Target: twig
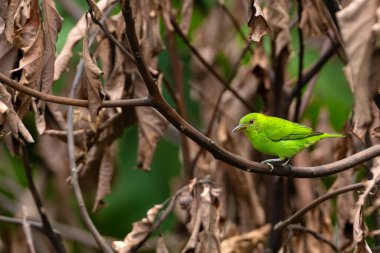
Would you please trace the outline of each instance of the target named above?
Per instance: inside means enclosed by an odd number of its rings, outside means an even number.
[[[304,39],[302,30],[299,24],[297,30],[298,28],[299,46],[299,57],[298,76],[296,92],[296,103],[294,117],[294,121],[297,122],[299,118],[300,109],[301,103],[301,92],[302,80],[302,76],[304,65]],[[300,21],[302,17],[303,7],[302,2],[303,1],[299,0],[297,1],[298,5],[298,15]]]
[[[20,142],[22,152],[23,164],[28,183],[28,186],[32,195],[38,211],[40,217],[43,225],[43,229],[47,237],[48,237],[56,251],[60,253],[65,253],[66,251],[63,245],[61,238],[56,234],[54,232],[50,222],[47,216],[45,207],[44,207],[41,199],[37,189],[34,183],[32,173],[32,168],[30,164],[27,150],[25,145]]]
[[[250,104],[246,101],[231,87],[229,85],[223,78],[200,54],[192,45],[173,18],[171,18],[171,22],[175,32],[176,32],[185,43],[190,50],[197,58],[206,68],[218,81],[236,97],[249,111],[253,112],[254,110]]]
[[[26,238],[26,242],[30,253],[36,253],[33,241],[33,238],[30,225],[27,220],[27,213],[25,207],[23,207],[23,214],[22,225],[24,233]]]
[[[168,52],[169,54],[171,64],[170,64],[172,71],[171,71],[175,86],[175,93],[174,93],[178,111],[179,115],[185,120],[189,119],[187,118],[186,107],[184,99],[184,90],[183,69],[183,65],[179,58],[177,49],[175,41],[175,33],[166,27],[167,35]],[[184,168],[187,179],[191,179],[193,177],[191,168],[189,140],[185,135],[181,135],[181,148],[183,159]]]
[[[367,185],[364,183],[356,183],[358,184],[354,184],[340,188],[336,190],[330,192],[320,197],[319,197],[306,206],[301,209],[291,216],[284,221],[281,221],[276,224],[274,228],[276,230],[280,230],[284,228],[290,224],[296,222],[307,212],[315,207],[321,203],[338,195],[344,193],[351,191],[357,190],[365,187]]]
[[[337,42],[333,42],[329,49],[325,51],[317,61],[317,62],[313,64],[307,72],[302,75],[302,78],[299,86],[298,84],[290,93],[290,98],[294,98],[298,93],[322,68],[327,62],[336,52],[339,47],[339,45]]]
[[[307,233],[311,235],[318,240],[328,245],[336,252],[340,252],[336,245],[322,236],[319,232],[318,234],[317,232],[300,225],[294,224],[288,226],[288,229],[293,230],[299,230]]]
[[[69,105],[67,115],[67,139],[69,162],[70,166],[71,184],[73,185],[75,197],[77,201],[82,219],[86,226],[92,234],[98,245],[103,251],[109,253],[113,252],[110,246],[106,242],[97,229],[93,223],[87,211],[83,198],[78,179],[78,175],[77,170],[75,156],[73,120],[73,107]],[[83,60],[82,58],[77,67],[77,71],[70,92],[70,98],[73,98],[75,96],[75,92],[80,82],[81,77],[84,67]]]
[[[17,82],[0,73],[0,82],[20,92],[39,99],[45,101],[64,105],[68,105],[82,107],[88,107],[88,100],[77,99],[59,96],[56,96],[40,92],[23,85],[21,85]],[[151,106],[151,98],[138,98],[136,99],[128,99],[108,101],[103,101],[101,106],[108,108],[120,107],[143,106]]]
[[[243,40],[246,42],[247,42],[248,48],[246,49],[252,53],[253,55],[253,50],[251,47],[250,39],[248,39],[242,30],[239,23],[238,22],[234,16],[223,2],[219,1],[218,0],[218,4],[222,7],[222,10],[226,13],[228,17],[231,21],[235,29]]]

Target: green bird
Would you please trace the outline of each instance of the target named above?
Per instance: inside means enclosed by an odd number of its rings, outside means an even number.
[[[329,138],[335,138],[344,137],[344,135],[336,133],[328,133],[316,132],[312,129],[306,126],[283,119],[265,115],[258,113],[250,113],[241,118],[238,126],[235,127],[232,132],[242,131],[250,141],[254,148],[263,153],[266,154],[279,157],[276,159],[268,159],[261,162],[267,164],[273,169],[273,165],[271,163],[284,161],[282,165],[286,165],[292,157],[302,150],[314,144],[322,139]]]

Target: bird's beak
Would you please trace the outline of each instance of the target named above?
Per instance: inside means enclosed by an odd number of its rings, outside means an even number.
[[[236,126],[232,131],[232,133],[239,131],[246,128],[246,126],[242,124],[240,124]]]

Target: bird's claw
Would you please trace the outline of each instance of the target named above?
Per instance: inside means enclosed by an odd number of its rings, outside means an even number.
[[[271,163],[267,161],[263,161],[260,163],[268,165],[270,168],[269,172],[272,172],[274,169],[273,163],[272,165]]]

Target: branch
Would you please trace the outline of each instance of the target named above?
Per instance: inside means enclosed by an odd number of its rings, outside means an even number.
[[[304,214],[315,207],[321,203],[338,195],[351,191],[357,190],[365,187],[367,185],[364,183],[356,183],[358,184],[354,184],[340,188],[336,190],[330,192],[316,199],[306,206],[295,213],[284,221],[280,221],[275,225],[274,230],[280,230],[284,228],[290,224],[293,223],[297,222]]]
[[[288,228],[292,230],[299,230],[308,233],[318,240],[319,240],[324,243],[328,245],[336,252],[340,252],[340,251],[335,244],[323,237],[321,234],[300,225],[289,225]]]
[[[88,107],[88,100],[77,99],[59,96],[56,96],[40,92],[23,85],[21,85],[17,82],[0,73],[0,82],[20,92],[39,99],[44,101],[49,102],[65,105],[77,106],[82,107]],[[122,107],[143,106],[151,106],[151,99],[147,98],[138,98],[136,99],[128,99],[108,101],[103,101],[102,107]]]
[[[200,54],[191,44],[184,33],[183,33],[181,29],[172,17],[171,19],[171,23],[175,31],[185,43],[193,54],[197,57],[197,58],[207,69],[219,82],[237,98],[248,110],[252,112],[254,110],[250,104],[246,101],[231,87],[229,85],[223,78]]]
[[[135,57],[137,67],[149,91],[154,90],[149,96],[152,100],[152,106],[164,116],[172,125],[199,145],[203,147],[211,153],[214,158],[222,161],[247,172],[256,173],[268,174],[280,176],[306,178],[313,178],[336,174],[360,164],[363,162],[380,155],[380,144],[369,148],[339,161],[324,165],[313,167],[295,167],[289,166],[286,168],[278,166],[271,170],[269,166],[261,163],[251,161],[243,158],[219,146],[212,140],[201,133],[178,115],[162,97],[158,90],[154,80],[151,76],[142,57],[138,41],[136,36],[133,18],[129,0],[122,1],[122,12],[127,26],[126,33],[133,53]]]
[[[113,252],[110,246],[106,242],[97,229],[93,223],[90,217],[86,208],[81,190],[78,179],[78,173],[77,171],[75,154],[73,116],[73,107],[69,105],[67,113],[67,142],[69,161],[70,168],[71,184],[73,185],[75,197],[79,207],[81,217],[86,226],[89,230],[93,236],[99,247],[104,252],[111,253]],[[73,98],[76,90],[80,82],[81,77],[84,67],[84,62],[82,58],[77,67],[77,71],[70,92],[70,97]]]
[[[44,208],[43,203],[36,187],[33,180],[32,173],[32,168],[29,161],[27,150],[24,144],[21,141],[20,143],[22,151],[22,155],[24,168],[28,183],[28,186],[32,195],[38,211],[40,217],[43,225],[43,230],[51,242],[56,251],[60,253],[65,253],[66,251],[61,240],[60,236],[55,233],[54,232],[50,222],[47,216],[45,206]]]

